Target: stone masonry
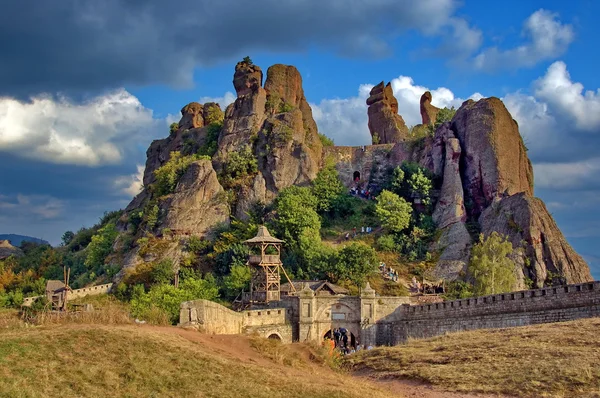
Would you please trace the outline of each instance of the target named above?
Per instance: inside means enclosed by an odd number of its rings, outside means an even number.
[[[600,316],[600,281],[508,293],[421,305],[410,305],[408,297],[379,297],[368,285],[359,296],[333,295],[317,295],[309,289],[303,289],[295,295],[282,297],[281,301],[273,303],[273,307],[236,312],[204,299],[181,303],[180,326],[194,327],[206,333],[223,334],[248,334],[257,333],[263,337],[278,338],[284,342],[303,341],[321,341],[333,328],[346,327],[357,343],[365,345],[394,345],[404,343],[410,338],[425,338],[452,332],[477,329],[501,328],[566,321]]]

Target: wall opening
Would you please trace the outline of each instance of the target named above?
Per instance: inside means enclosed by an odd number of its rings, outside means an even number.
[[[360,172],[358,171],[354,171],[353,175],[353,179],[356,183],[357,182],[360,180]]]
[[[347,335],[346,344],[347,349],[356,349],[357,341],[355,335],[345,328],[337,328],[332,330],[327,331],[323,337],[324,340],[328,339],[330,340],[334,340],[336,348],[344,348],[344,343],[345,339],[343,338],[343,334],[344,334],[342,329],[346,330],[346,337]],[[337,329],[338,333],[335,333]]]
[[[268,339],[277,340],[281,341],[281,337],[277,334],[273,333],[268,336]]]

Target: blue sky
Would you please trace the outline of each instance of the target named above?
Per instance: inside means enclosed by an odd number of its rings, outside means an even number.
[[[365,100],[371,85],[390,80],[399,101],[399,111],[409,125],[419,123],[418,99],[425,89],[432,90],[434,106],[459,106],[465,99],[492,96],[501,97],[518,123],[535,167],[536,195],[543,199],[570,243],[589,261],[595,278],[600,280],[600,217],[596,210],[600,202],[600,90],[600,53],[598,49],[600,2],[590,0],[572,1],[510,1],[498,2],[439,0],[345,0],[256,0],[250,4],[233,0],[180,2],[166,1],[68,0],[50,5],[32,0],[7,0],[0,5],[0,148],[0,233],[30,234],[58,244],[62,232],[95,223],[104,211],[124,207],[139,188],[139,177],[150,141],[167,135],[169,122],[179,119],[179,111],[187,102],[216,100],[224,106],[233,100],[232,76],[235,63],[247,54],[265,70],[274,63],[294,64],[303,76],[305,95],[311,104],[319,129],[343,146],[369,143]]]

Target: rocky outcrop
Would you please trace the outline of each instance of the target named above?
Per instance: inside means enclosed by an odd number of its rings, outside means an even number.
[[[438,113],[440,109],[436,107],[431,104],[432,98],[431,92],[427,91],[421,96],[420,103],[420,112],[422,119],[422,124],[427,125],[431,125],[435,124]]]
[[[408,129],[403,119],[398,113],[398,103],[393,94],[391,83],[384,85],[383,81],[370,90],[370,96],[366,102],[368,106],[368,127],[373,139],[373,144],[397,143],[406,140],[408,133]]]
[[[233,83],[238,98],[249,94],[256,93],[260,87],[262,87],[263,74],[261,69],[259,66],[241,61],[236,64]]]
[[[439,240],[434,245],[436,250],[442,251],[434,271],[436,277],[451,280],[457,279],[461,273],[466,270],[470,256],[471,238],[466,228],[465,223],[467,216],[464,204],[463,190],[459,164],[461,153],[460,141],[455,137],[448,124],[444,124],[437,132],[437,138],[443,145],[444,162],[443,167],[443,181],[439,198],[432,216],[437,226],[442,232]]]
[[[463,103],[452,120],[452,129],[460,141],[462,149],[461,168],[467,210],[476,218],[495,198],[505,194],[511,195],[522,192],[533,196],[533,170],[516,123],[504,105],[498,98],[491,97],[477,101],[469,100]]]
[[[514,259],[522,268],[524,275],[534,281],[537,287],[542,287],[546,283],[579,283],[593,280],[586,262],[572,248],[564,237],[541,199],[532,197],[524,192],[496,200],[481,215],[479,220],[483,233],[486,237],[493,231],[508,236],[515,249]]]
[[[202,127],[204,126],[203,110],[204,110],[202,105],[196,102],[192,102],[185,106],[181,110],[182,117],[179,123],[179,129],[183,130]]]
[[[204,236],[211,228],[220,223],[229,223],[229,209],[224,190],[218,180],[210,160],[199,160],[190,165],[178,183],[174,192],[165,200],[160,203],[161,214],[165,214],[161,227],[170,229],[176,233],[180,231],[187,234]]]
[[[0,240],[0,260],[3,260],[11,256],[19,257],[23,255],[23,253],[21,249],[12,245],[10,241],[6,240]]]

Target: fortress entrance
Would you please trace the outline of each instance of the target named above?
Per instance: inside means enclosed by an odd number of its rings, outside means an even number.
[[[359,171],[354,171],[353,176],[353,180],[354,182],[358,182],[359,181],[361,176]]]
[[[356,338],[354,334],[352,333],[347,329],[346,335],[348,336],[348,347],[355,348],[357,344]],[[323,337],[323,340],[328,339],[334,340],[334,333],[333,329],[328,330]],[[339,344],[343,344],[341,339],[340,338]],[[336,347],[338,343],[336,341]]]

